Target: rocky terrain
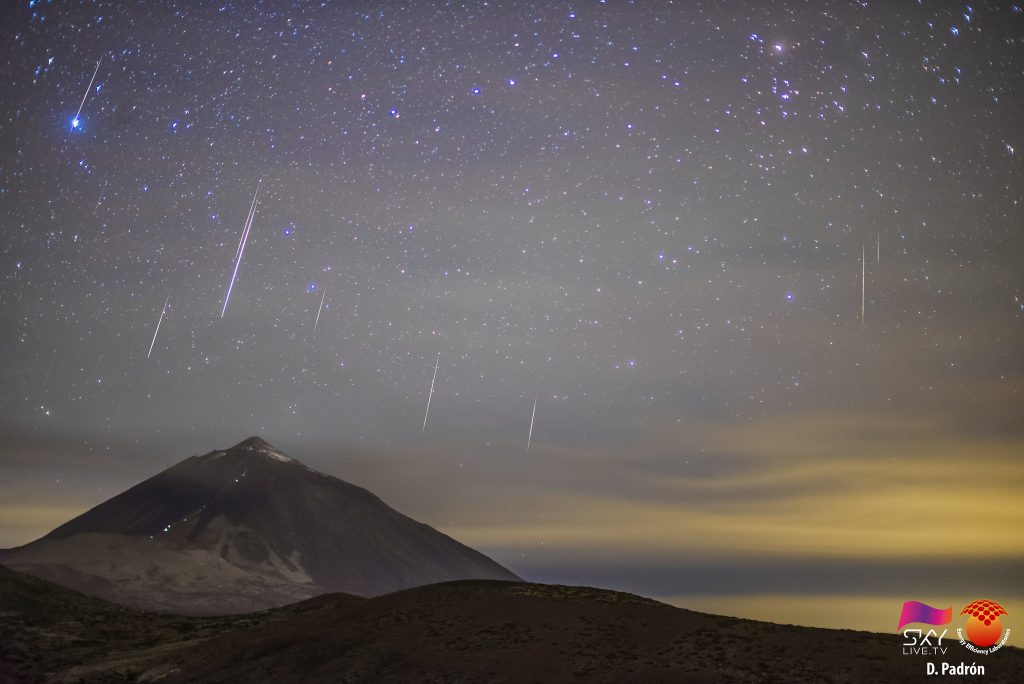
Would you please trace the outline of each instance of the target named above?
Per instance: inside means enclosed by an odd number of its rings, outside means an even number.
[[[624,593],[587,588],[495,581],[459,581],[426,586],[368,599],[341,594],[324,595],[286,607],[248,615],[209,617],[159,615],[120,607],[55,586],[40,579],[0,568],[0,684],[38,682],[525,682],[915,682],[925,680],[926,658],[902,655],[899,635],[796,627],[695,613]],[[1024,682],[1024,651],[1007,647],[988,657],[975,656],[950,640],[948,655],[930,661],[985,664],[986,674],[975,681]]]

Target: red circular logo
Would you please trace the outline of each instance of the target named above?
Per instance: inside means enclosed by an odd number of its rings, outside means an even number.
[[[969,604],[961,611],[961,615],[967,615],[966,630],[967,636],[971,643],[980,648],[986,648],[996,643],[1002,634],[1003,628],[999,616],[1008,614],[1004,608],[994,601],[984,599],[974,601]]]

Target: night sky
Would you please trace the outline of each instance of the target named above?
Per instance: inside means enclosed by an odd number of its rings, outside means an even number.
[[[901,601],[999,600],[1010,611],[1024,599],[1024,276],[1024,11],[1011,3],[887,2],[57,2],[4,2],[0,27],[0,547],[21,544],[178,460],[259,435],[304,463],[370,489],[396,508],[474,546],[528,579],[621,588],[700,609],[788,622],[893,629]]]

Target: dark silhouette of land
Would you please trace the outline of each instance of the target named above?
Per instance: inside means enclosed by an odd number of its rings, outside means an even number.
[[[788,626],[696,613],[628,594],[597,589],[496,581],[459,581],[426,586],[368,599],[342,594],[325,594],[293,605],[247,615],[207,617],[155,614],[117,606],[0,566],[0,684],[35,682],[252,682],[701,682],[915,682],[925,680],[925,658],[901,655],[900,636]],[[985,664],[987,674],[977,682],[1024,682],[1024,652],[1009,647],[989,656],[976,656],[947,639],[948,655],[931,660]]]

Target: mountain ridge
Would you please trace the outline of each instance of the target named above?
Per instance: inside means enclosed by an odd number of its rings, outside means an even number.
[[[710,683],[768,681],[791,683],[913,681],[925,680],[927,657],[903,656],[901,635],[783,625],[694,612],[630,594],[594,588],[486,580],[463,580],[423,586],[372,598],[329,593],[291,605],[248,615],[189,617],[141,612],[106,603],[0,567],[0,675],[10,672],[16,681],[89,682],[126,681],[258,683],[270,681],[335,682],[494,682],[521,683],[543,681]],[[984,661],[986,676],[970,681],[1024,682],[1024,651],[1008,646]],[[943,661],[960,662],[968,652],[953,641]]]

